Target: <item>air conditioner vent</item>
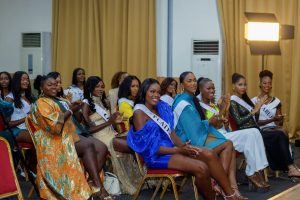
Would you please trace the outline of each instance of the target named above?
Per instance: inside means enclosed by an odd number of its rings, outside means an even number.
[[[193,40],[193,54],[196,55],[218,55],[219,53],[219,41],[215,41],[201,40]]]
[[[41,47],[41,33],[22,33],[22,47]]]

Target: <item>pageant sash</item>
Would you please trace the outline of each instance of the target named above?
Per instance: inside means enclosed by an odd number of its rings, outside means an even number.
[[[176,127],[178,123],[180,116],[186,106],[190,105],[190,103],[186,102],[188,101],[183,100],[182,101],[178,103],[176,107],[175,107],[173,112],[174,114],[174,127]]]
[[[162,95],[160,98],[161,100],[165,102],[170,106],[172,106],[172,105],[174,101],[174,100],[171,96],[164,94],[166,95]]]
[[[145,105],[141,104],[136,104],[134,108],[134,111],[139,110],[141,110],[151,118],[168,136],[172,142],[171,136],[170,138],[170,135],[172,131],[168,123],[158,116],[149,110]]]
[[[219,113],[217,110],[210,106],[202,102],[200,102],[201,107],[205,109],[206,110],[210,111],[211,112],[215,115],[218,115]]]
[[[200,101],[202,101],[202,94],[200,93],[195,97]]]
[[[126,98],[121,98],[118,100],[118,104],[119,106],[122,102],[126,102],[132,106],[130,107],[134,107],[134,102],[133,101]]]
[[[94,103],[94,106],[96,107],[94,107],[97,113],[106,121],[110,120],[109,119],[109,114],[106,112],[107,111],[98,105]],[[90,105],[87,99],[84,99],[83,102],[89,105]]]
[[[236,102],[245,108],[250,112],[252,112],[253,108],[252,106],[251,106],[242,99],[235,95],[233,95],[231,96],[231,100],[232,100]]]
[[[265,118],[268,119],[272,119],[274,117],[274,113],[271,110],[277,107],[280,102],[280,100],[279,99],[275,97],[275,100],[268,104],[264,104],[261,108],[260,111],[263,112]],[[256,103],[258,98],[256,97],[255,96],[252,100],[253,103]]]

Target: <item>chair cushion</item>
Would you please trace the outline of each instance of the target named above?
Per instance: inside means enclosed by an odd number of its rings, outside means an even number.
[[[169,169],[147,169],[147,174],[171,174],[169,175],[176,174],[182,174],[182,172],[177,170]]]
[[[27,148],[25,149],[30,149],[34,147],[32,143],[24,143],[18,142],[18,144],[20,148],[25,148],[23,149]]]
[[[0,182],[0,194],[12,193],[17,191],[17,187],[15,182],[15,178],[13,170],[14,170],[12,161],[9,156],[10,152],[10,151],[8,148],[8,146],[4,140],[0,139],[0,161],[1,165],[0,176],[1,177]]]

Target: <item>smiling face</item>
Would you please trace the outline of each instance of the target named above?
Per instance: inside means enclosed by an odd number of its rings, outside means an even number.
[[[215,93],[215,87],[213,82],[211,81],[206,82],[202,87],[200,87],[201,94],[203,99],[205,99],[209,100],[209,101],[214,99]]]
[[[103,82],[104,81],[99,81],[97,85],[95,87],[92,93],[93,93],[93,96],[99,97],[103,97],[102,96],[105,90],[105,86]]]
[[[9,84],[9,78],[7,74],[6,73],[2,73],[0,76],[0,87],[3,88],[8,88]]]
[[[266,94],[269,94],[271,92],[272,88],[272,79],[268,76],[264,76],[266,77],[261,78],[260,85],[261,91]]]
[[[172,83],[167,87],[167,93],[172,95],[176,94],[176,89],[177,85],[175,81],[170,82]]]
[[[238,95],[242,95],[246,93],[247,87],[246,81],[245,78],[240,78],[234,85],[233,83],[234,90]]]
[[[20,86],[21,90],[27,90],[29,86],[30,82],[29,81],[29,76],[27,74],[23,74],[21,77],[21,79]]]
[[[139,83],[138,80],[134,79],[133,81],[132,79],[130,90],[130,94],[132,95],[130,95],[132,99],[135,99],[137,95],[139,87]]]
[[[186,75],[182,83],[182,85],[184,89],[184,91],[190,94],[195,94],[197,87],[197,82],[196,78],[193,73],[190,73]]]
[[[41,87],[42,92],[43,90],[44,95],[48,96],[49,97],[56,97],[57,93],[57,81],[53,78],[49,78],[46,80],[45,81]]]
[[[156,83],[152,83],[146,93],[145,98],[145,105],[149,107],[155,106],[159,102],[161,89],[160,90],[160,85]]]
[[[85,74],[84,70],[79,70],[76,75],[77,79],[78,84],[79,83],[83,83],[85,80]]]

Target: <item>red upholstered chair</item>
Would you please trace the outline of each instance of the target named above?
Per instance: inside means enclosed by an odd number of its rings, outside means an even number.
[[[19,200],[23,200],[23,197],[15,171],[10,147],[8,143],[4,138],[0,137],[0,158],[1,164],[0,177],[0,199],[3,198],[17,195],[17,196]]]
[[[154,199],[156,195],[164,180],[168,181],[167,182],[166,186],[164,187],[162,192],[159,199],[163,199],[163,197],[166,191],[167,187],[168,184],[171,183],[174,194],[174,196],[175,200],[179,200],[176,184],[174,178],[179,177],[183,177],[187,175],[182,172],[177,170],[167,169],[153,169],[147,168],[146,172],[145,173],[143,165],[144,166],[142,157],[135,153],[139,169],[140,172],[143,177],[139,186],[133,198],[135,200],[137,199],[144,184],[147,178],[148,179],[158,179],[159,181],[153,194],[151,199]],[[197,188],[195,184],[195,179],[193,175],[192,177],[193,187],[194,191],[195,199],[198,200],[198,193]]]
[[[1,115],[0,116],[0,131],[3,131],[5,127],[4,122],[4,121]]]

